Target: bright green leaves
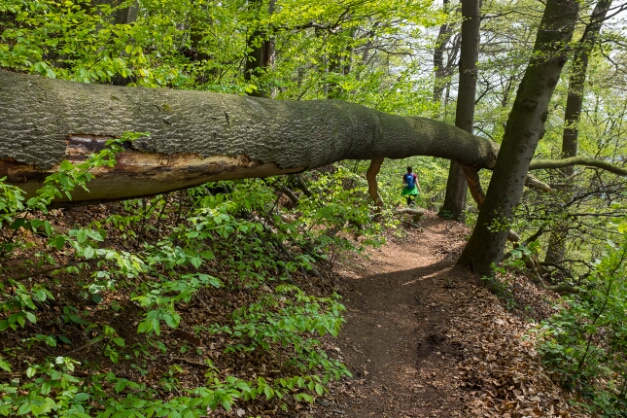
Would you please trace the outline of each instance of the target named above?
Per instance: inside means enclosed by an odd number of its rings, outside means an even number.
[[[174,329],[178,328],[179,323],[181,319],[180,315],[173,309],[168,309],[163,308],[150,311],[146,314],[146,319],[139,324],[138,329],[138,333],[155,333],[157,336],[161,334],[161,322],[165,322],[170,328]]]
[[[26,378],[23,384],[19,379],[14,379],[9,383],[0,385],[0,392],[3,396],[0,402],[0,416],[17,416],[29,414],[36,417],[41,416],[47,416],[54,411],[68,417],[91,417],[87,412],[91,395],[80,390],[80,380],[70,374],[75,370],[76,362],[66,357],[48,358],[46,364],[30,366],[25,373]]]
[[[303,371],[321,368],[325,379],[336,378],[349,373],[338,361],[329,360],[319,348],[321,343],[312,337],[313,334],[324,335],[328,333],[337,336],[341,325],[344,321],[341,315],[345,308],[339,303],[337,295],[331,298],[321,298],[307,295],[297,287],[290,285],[280,285],[275,288],[275,292],[264,297],[258,302],[233,312],[232,317],[233,325],[212,328],[214,333],[224,333],[242,342],[229,346],[226,351],[251,351],[260,349],[269,350],[271,346],[290,347],[296,354],[287,362]],[[312,382],[309,389],[316,392],[322,389]],[[268,398],[274,396],[274,392],[264,392]]]
[[[69,197],[75,188],[88,186],[91,168],[115,164],[115,152],[123,148],[119,141],[111,141],[110,148],[89,158],[87,165],[64,162],[37,195],[25,203],[20,191],[0,183],[4,189],[2,220],[9,237],[16,232],[12,247],[5,242],[3,257],[18,261],[24,252],[26,267],[18,270],[4,270],[0,291],[0,333],[18,332],[28,335],[15,350],[1,353],[0,374],[9,369],[25,378],[0,387],[0,415],[16,416],[20,410],[26,415],[93,416],[198,416],[206,413],[207,407],[229,409],[240,402],[263,398],[282,404],[287,397],[307,403],[323,393],[326,382],[349,374],[344,365],[325,354],[317,337],[340,332],[343,308],[336,297],[311,297],[294,285],[282,286],[282,280],[292,280],[294,272],[313,270],[316,260],[324,260],[332,249],[349,248],[345,237],[324,233],[329,228],[371,238],[379,227],[368,228],[369,211],[356,191],[346,192],[341,184],[351,178],[344,170],[320,179],[321,185],[312,185],[312,191],[326,195],[321,205],[302,197],[301,221],[279,204],[276,193],[286,179],[253,180],[205,186],[175,194],[120,203],[112,216],[90,216],[85,224],[58,222],[61,211],[47,207],[54,198]],[[289,361],[278,379],[258,377],[245,380],[226,376],[209,363],[205,345],[196,342],[214,337],[211,331],[229,336],[228,348],[247,354],[253,348],[290,352]],[[156,381],[156,390],[132,381],[99,372],[90,359],[95,357],[108,366],[132,368],[144,376],[157,356],[172,354],[203,357],[201,368],[206,364],[206,386],[186,393],[179,379],[185,368],[173,361]],[[195,313],[208,299],[230,291],[245,292],[247,300],[223,313],[233,312],[215,327],[211,311],[199,316],[202,321],[191,334],[187,326],[177,331],[190,307]],[[28,364],[19,361],[20,355],[30,347],[64,354],[68,357],[39,357]],[[167,401],[161,398],[162,391],[179,394]],[[173,335],[187,335],[189,342],[173,339]],[[104,409],[93,410],[91,405],[102,405]],[[83,364],[74,363],[71,358],[81,359]],[[340,203],[355,202],[347,208]]]
[[[160,87],[189,88],[226,93],[248,94],[264,86],[278,93],[280,98],[326,98],[331,85],[336,97],[384,109],[395,108],[405,113],[424,107],[429,99],[428,90],[416,95],[416,80],[424,70],[410,62],[419,44],[412,35],[417,25],[428,27],[439,23],[440,16],[431,10],[431,2],[390,0],[374,2],[277,1],[271,13],[266,1],[254,8],[242,1],[220,3],[185,0],[140,2],[137,15],[128,14],[126,8],[135,4],[133,0],[95,3],[89,0],[59,1],[34,0],[25,3],[21,0],[6,0],[0,7],[8,16],[3,21],[2,41],[0,45],[0,66],[42,75],[89,83],[116,83]],[[254,33],[267,33],[265,37],[250,41],[256,45],[272,36],[278,46],[274,65],[257,79],[246,82],[240,65],[253,45],[248,41]],[[399,107],[392,103],[397,100],[403,101]]]
[[[623,395],[627,389],[627,384],[624,379],[627,374],[627,364],[624,360],[627,355],[627,255],[626,220],[621,220],[615,226],[622,234],[621,243],[608,246],[605,257],[597,262],[594,269],[582,285],[579,293],[566,298],[565,304],[560,311],[544,322],[538,330],[540,341],[538,348],[544,359],[546,365],[558,374],[566,386],[579,390],[590,403],[587,408],[604,416],[620,416],[627,406]]]

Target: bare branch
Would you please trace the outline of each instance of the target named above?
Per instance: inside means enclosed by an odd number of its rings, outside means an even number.
[[[615,174],[623,176],[627,176],[627,169],[618,166],[607,162],[580,156],[556,160],[535,160],[531,162],[529,170],[546,169],[557,169],[570,166],[577,165],[600,168]]]

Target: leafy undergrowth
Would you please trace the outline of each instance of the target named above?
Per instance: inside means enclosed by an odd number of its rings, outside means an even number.
[[[559,311],[542,323],[539,331],[539,350],[543,355],[546,366],[552,371],[555,380],[559,382],[565,387],[579,394],[585,400],[582,405],[595,414],[605,417],[625,417],[627,407],[627,221],[622,220],[612,223],[623,236],[619,243],[609,242],[604,257],[596,262],[589,276],[581,279],[576,292],[564,298]]]
[[[350,374],[327,350],[319,338],[326,334],[337,335],[343,320],[340,300],[331,275],[318,273],[314,265],[329,267],[328,254],[375,242],[379,224],[371,223],[369,207],[362,204],[363,194],[343,186],[350,174],[341,170],[319,174],[310,187],[317,199],[302,198],[295,215],[280,201],[287,179],[218,184],[151,198],[66,210],[48,208],[51,201],[89,183],[91,167],[114,164],[120,141],[113,141],[112,147],[76,166],[63,162],[60,172],[50,177],[38,195],[26,200],[21,191],[0,181],[0,400],[0,416],[116,417],[168,417],[293,415],[324,393],[327,382]]]

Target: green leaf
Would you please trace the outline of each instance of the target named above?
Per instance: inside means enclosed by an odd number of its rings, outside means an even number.
[[[25,312],[26,316],[27,319],[32,323],[36,323],[37,319],[35,315],[33,313],[29,312]]]
[[[88,230],[84,229],[78,229],[80,230],[76,230],[75,234],[78,242],[82,244],[85,243],[89,235],[88,234]]]
[[[117,382],[114,387],[116,393],[119,393],[126,388],[127,384],[126,381],[122,380],[122,381]]]
[[[29,402],[28,401],[23,403],[22,404],[18,410],[17,413],[19,415],[24,415],[30,412],[31,410],[31,406]]]
[[[263,391],[265,395],[267,400],[271,399],[274,395],[274,390],[268,385],[266,385]]]
[[[93,247],[88,246],[83,248],[83,256],[87,259],[91,259],[95,255],[95,251]]]
[[[99,231],[93,230],[89,229],[91,230],[87,230],[88,236],[94,240],[95,241],[102,242],[106,236],[106,235],[105,231]]]
[[[34,292],[35,299],[38,301],[42,302],[46,300],[47,299],[47,295],[45,291],[46,290],[39,288],[41,289],[36,289]]]
[[[22,218],[18,218],[20,219],[16,219],[9,227],[10,228],[16,230],[27,225],[29,225],[29,222],[26,220]]]
[[[0,369],[1,369],[7,372],[11,373],[11,371],[10,364],[4,360],[2,356],[0,356]]]
[[[45,396],[49,394],[51,390],[51,386],[50,383],[46,382],[44,382],[41,387],[40,393]]]
[[[79,393],[75,395],[74,400],[74,401],[78,402],[82,402],[90,398],[90,395],[86,393]]]
[[[172,316],[174,315],[167,314],[165,316],[164,314],[164,319],[167,325],[172,328],[174,329],[178,327],[179,323],[179,322],[176,317]]]
[[[321,396],[324,392],[324,388],[321,384],[317,383],[315,386],[315,390],[317,394]]]

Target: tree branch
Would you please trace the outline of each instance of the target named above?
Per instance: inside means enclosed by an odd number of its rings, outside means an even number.
[[[530,188],[532,188],[545,192],[550,193],[555,191],[550,185],[541,181],[534,176],[528,173],[525,181],[525,185]]]
[[[566,158],[558,160],[533,160],[530,165],[529,170],[546,169],[557,169],[569,166],[578,165],[600,168],[615,174],[623,176],[627,176],[627,169],[618,166],[610,163],[581,156],[574,157]]]

